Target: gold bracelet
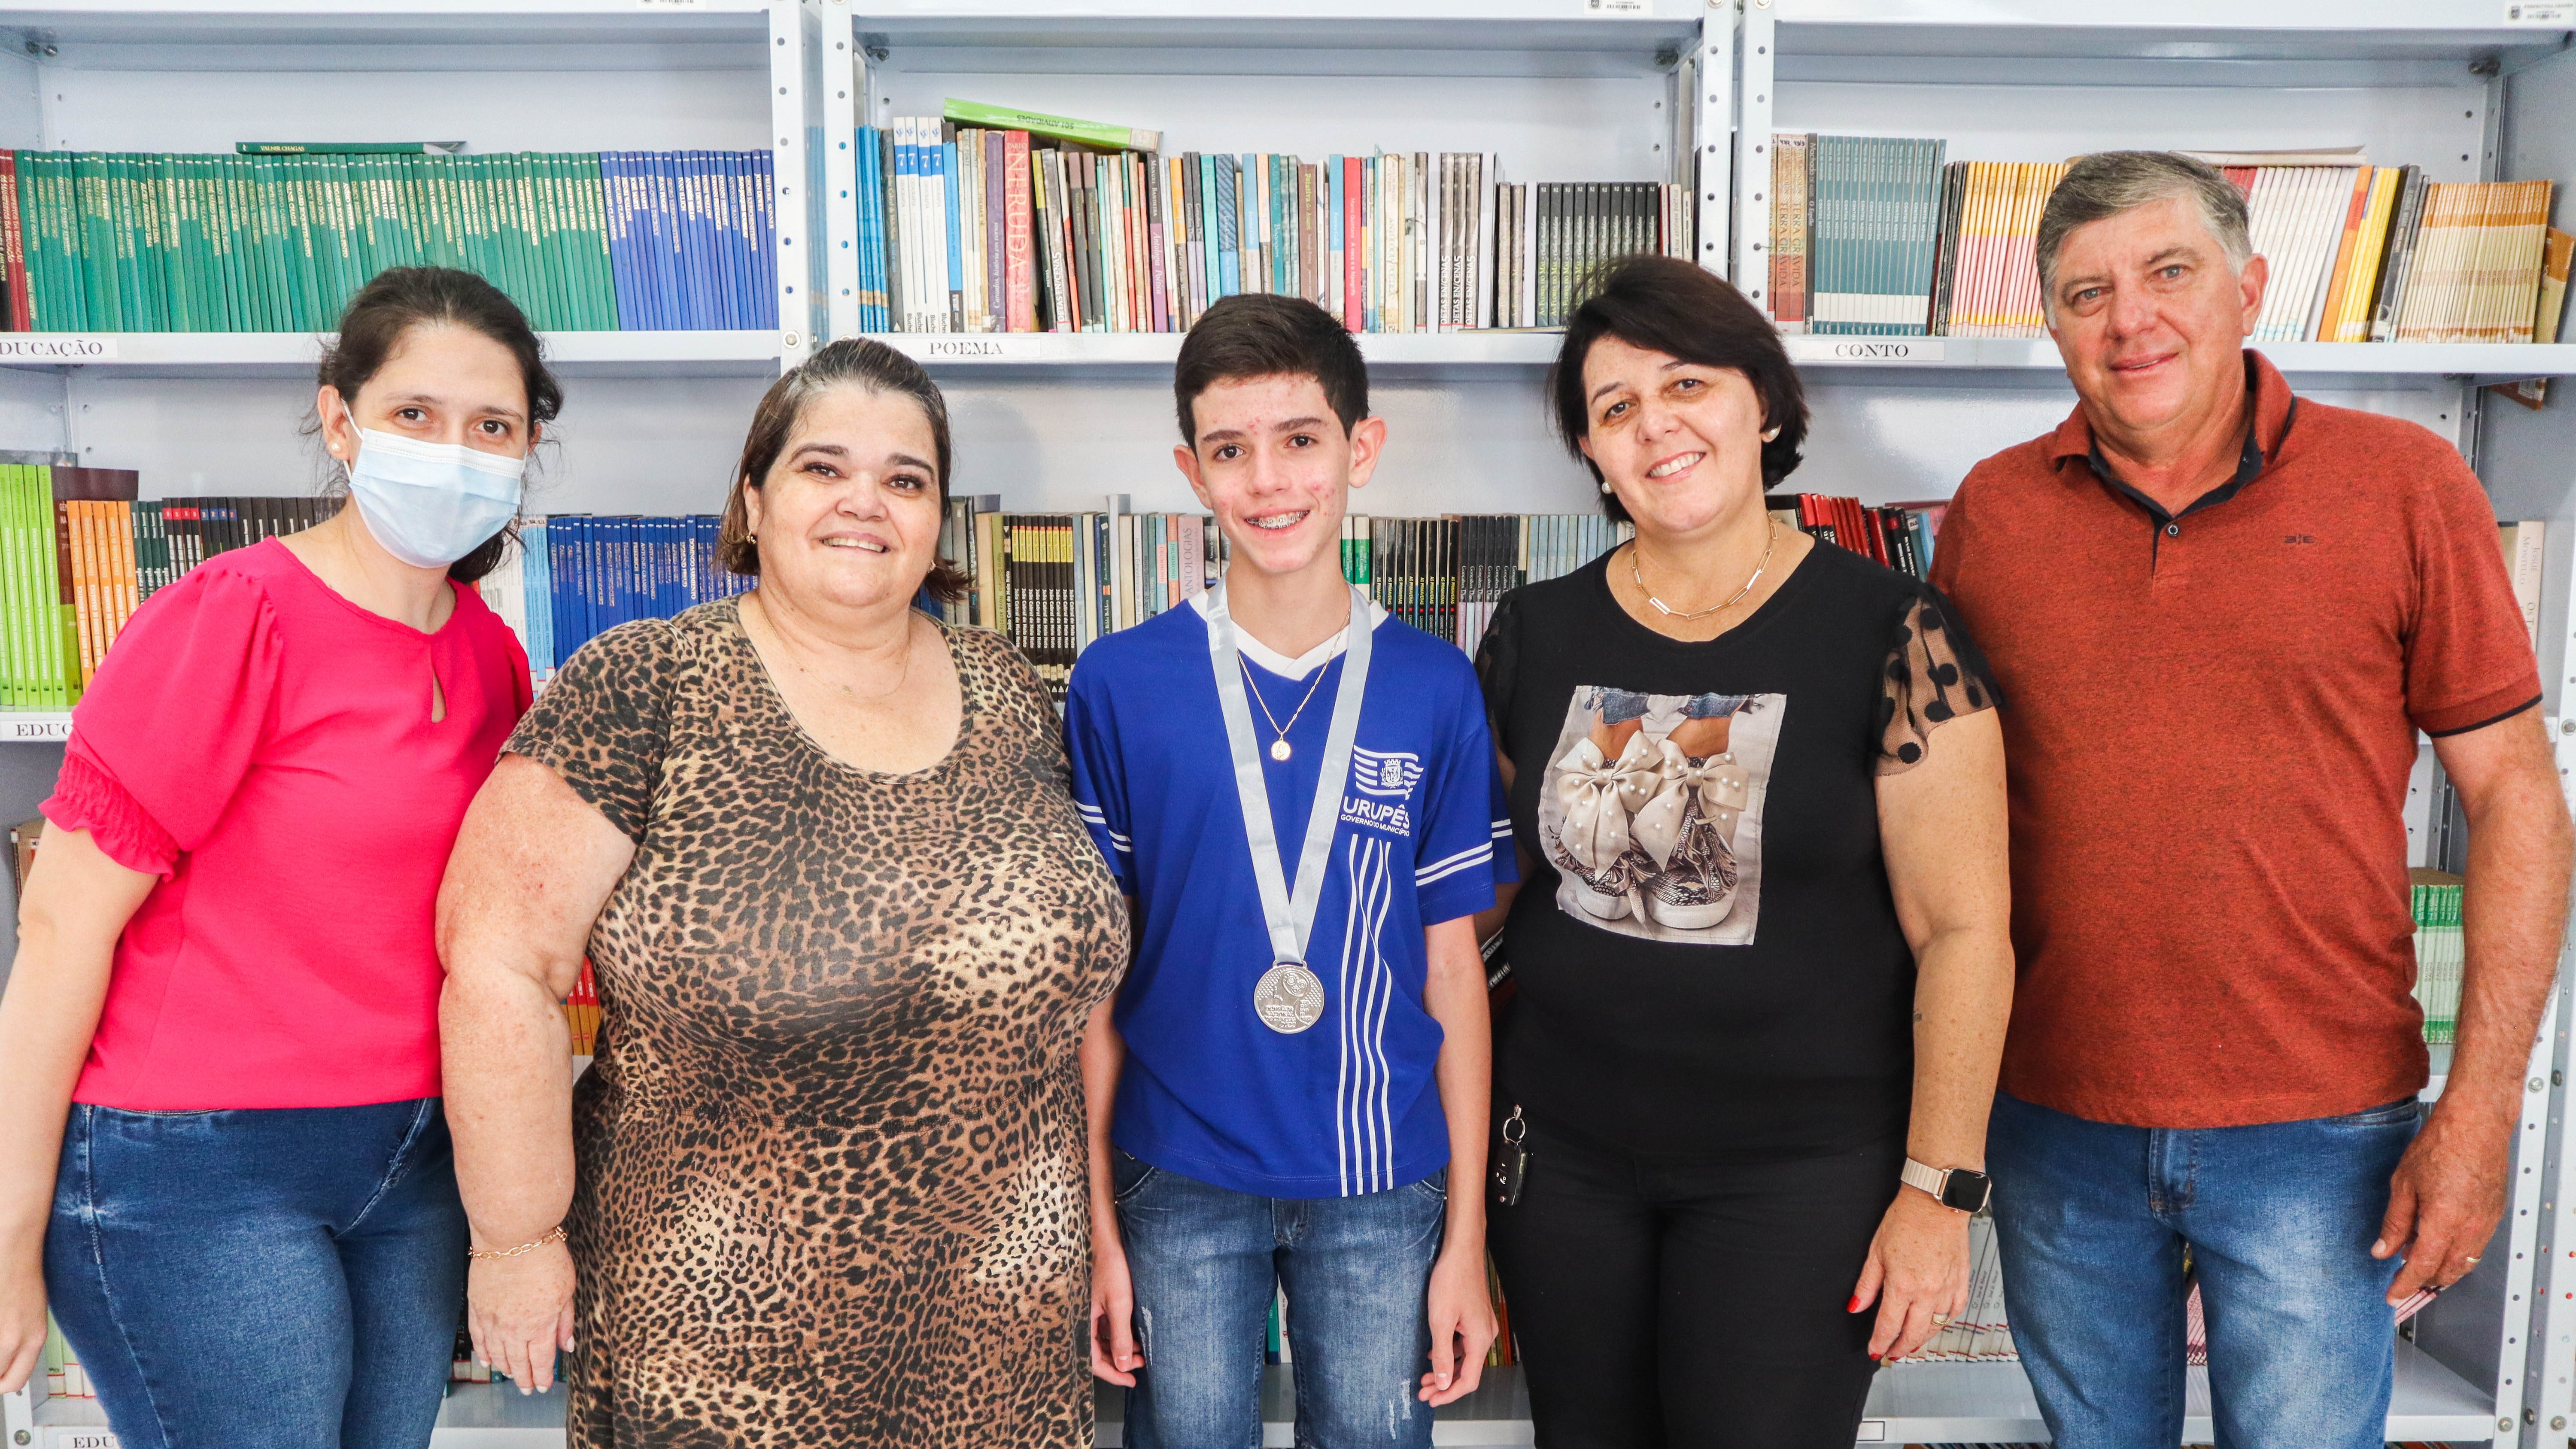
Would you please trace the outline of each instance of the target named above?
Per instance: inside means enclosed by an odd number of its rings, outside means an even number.
[[[524,1254],[546,1245],[564,1240],[566,1235],[564,1227],[560,1224],[538,1238],[511,1248],[500,1250],[483,1250],[468,1248],[468,1259],[483,1260],[508,1259]]]

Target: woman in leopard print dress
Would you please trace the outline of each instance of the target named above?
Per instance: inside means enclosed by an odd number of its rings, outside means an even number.
[[[539,1389],[565,1347],[572,1446],[1088,1445],[1093,1415],[1079,1329],[1087,1302],[1088,1218],[1078,1044],[1126,961],[1123,905],[1070,807],[1059,730],[1042,683],[999,636],[938,624],[908,606],[919,588],[959,582],[935,557],[951,448],[942,403],[920,368],[874,342],[835,343],[773,387],[756,417],[724,523],[725,562],[760,577],[754,593],[610,630],[580,650],[526,718],[466,821],[441,900],[447,1105],[476,1250],[468,1312],[480,1357]],[[594,1068],[574,1088],[558,1001],[587,948],[604,1008]]]

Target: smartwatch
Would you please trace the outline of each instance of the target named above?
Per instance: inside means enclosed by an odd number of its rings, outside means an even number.
[[[1901,1182],[1928,1193],[1945,1206],[1960,1211],[1974,1213],[1987,1206],[1991,1190],[1991,1179],[1984,1173],[1969,1169],[1937,1169],[1907,1157],[1901,1173]]]

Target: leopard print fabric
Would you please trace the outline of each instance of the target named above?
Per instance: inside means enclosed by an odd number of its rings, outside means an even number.
[[[997,634],[943,626],[965,697],[960,739],[944,762],[909,776],[862,772],[825,755],[788,714],[728,600],[612,629],[584,647],[521,723],[508,748],[547,764],[637,843],[633,862],[595,922],[589,945],[603,1011],[594,1066],[575,1091],[576,1191],[568,1228],[579,1275],[568,1428],[570,1446],[1063,1446],[1092,1442],[1092,1402],[1081,1340],[1088,1300],[1088,1195],[1078,1045],[1089,1011],[1115,989],[1126,960],[1124,904],[1072,810],[1059,725],[1037,677]]]

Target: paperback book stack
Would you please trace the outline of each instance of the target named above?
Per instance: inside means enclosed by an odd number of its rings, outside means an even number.
[[[2373,167],[2356,147],[2329,151],[2192,153],[2220,168],[2247,198],[2252,251],[2266,260],[2267,283],[2254,341],[2546,342],[2556,340],[2576,237],[2547,226],[2551,182],[2433,183],[2416,167]],[[2064,164],[1942,162],[1942,141],[1784,134],[1773,137],[1771,315],[1784,332],[1890,332],[1967,337],[2039,337],[2046,331],[2034,250],[2040,214]]]
[[[1775,321],[1818,335],[1921,335],[1926,329],[1942,215],[1946,143],[1939,140],[1791,134],[1774,136],[1775,200],[1771,244],[1774,256],[1772,307]]]
[[[2465,958],[2462,916],[2464,877],[2449,872],[2420,868],[2411,871],[2416,979],[2413,992],[2424,1013],[2424,1038],[2428,1044],[2452,1044],[2455,1040]]]
[[[1672,185],[1596,182],[1506,186],[1493,153],[1386,153],[1305,158],[1274,153],[1162,155],[1159,132],[948,100],[941,116],[903,117],[857,132],[858,306],[861,330],[915,332],[1184,332],[1214,299],[1248,292],[1299,296],[1318,303],[1355,332],[1395,333],[1559,324],[1587,268],[1635,251],[1690,255],[1688,191]]]
[[[585,955],[574,988],[563,1003],[572,1054],[577,1057],[592,1056],[601,1012],[591,961]]]
[[[630,619],[669,618],[696,604],[742,593],[754,580],[721,568],[714,555],[720,519],[712,515],[653,516],[564,514],[518,520],[519,543],[479,585],[485,601],[519,634],[536,682],[545,682],[594,636]]]
[[[772,161],[761,151],[514,153],[473,156],[379,151],[290,155],[154,154],[0,150],[0,265],[6,265],[7,328],[24,331],[318,332],[333,329],[348,298],[381,269],[430,264],[476,271],[510,294],[540,330],[768,329],[777,326]]]

